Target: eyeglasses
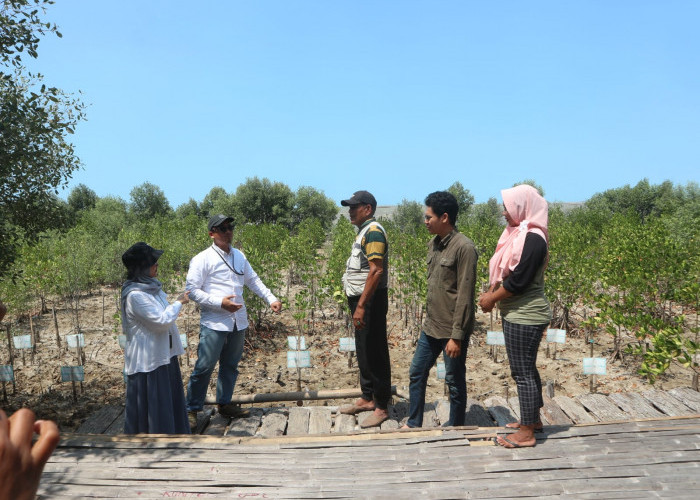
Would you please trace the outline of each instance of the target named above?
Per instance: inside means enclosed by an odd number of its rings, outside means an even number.
[[[230,231],[233,231],[233,226],[229,225],[221,225],[214,228],[218,231],[222,233]]]

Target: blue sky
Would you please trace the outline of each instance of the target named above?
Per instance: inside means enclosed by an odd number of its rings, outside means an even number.
[[[550,201],[583,201],[598,192],[647,179],[655,185],[667,179],[678,185],[700,180],[700,3],[694,0],[408,1],[303,1],[57,0],[44,17],[57,24],[64,37],[46,36],[39,45],[39,58],[27,65],[45,76],[46,83],[71,92],[82,91],[89,119],[78,126],[73,141],[85,168],[75,174],[70,187],[83,182],[100,196],[115,195],[128,201],[131,188],[147,181],[160,186],[174,208],[192,198],[199,201],[217,184],[231,193],[250,176],[266,177],[292,187],[313,186],[337,201],[362,188],[373,192],[381,205],[397,204],[403,199],[422,201],[427,193],[460,181],[480,203],[527,177],[542,185]]]

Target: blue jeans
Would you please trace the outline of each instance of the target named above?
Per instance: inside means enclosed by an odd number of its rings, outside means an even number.
[[[422,426],[424,410],[426,386],[430,370],[442,352],[446,370],[445,381],[448,387],[450,396],[450,415],[446,426],[464,426],[467,396],[466,383],[466,368],[465,364],[469,337],[462,340],[460,355],[454,359],[444,354],[444,349],[449,339],[439,339],[429,336],[425,332],[421,332],[416,348],[409,372],[410,383],[409,390],[410,405],[407,425],[413,428]]]
[[[230,403],[237,378],[239,373],[238,365],[243,353],[246,329],[229,332],[213,330],[200,324],[200,335],[198,349],[198,358],[188,383],[187,400],[187,411],[202,411],[211,375],[218,360],[219,366],[216,395],[217,404],[226,404]]]

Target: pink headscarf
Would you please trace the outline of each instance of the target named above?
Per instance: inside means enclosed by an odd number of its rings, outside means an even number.
[[[509,215],[518,225],[506,227],[500,237],[494,254],[489,263],[489,282],[491,286],[502,281],[519,263],[524,245],[526,234],[532,232],[541,235],[548,243],[548,204],[535,188],[525,183],[508,189],[501,190],[503,202]]]

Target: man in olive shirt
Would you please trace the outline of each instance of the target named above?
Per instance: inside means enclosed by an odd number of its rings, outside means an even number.
[[[430,233],[435,235],[428,244],[428,284],[426,306],[426,315],[409,372],[410,380],[409,394],[410,400],[409,418],[404,428],[422,427],[428,373],[442,352],[446,370],[445,380],[450,393],[450,414],[447,426],[464,426],[467,396],[466,385],[466,369],[465,365],[468,343],[474,327],[475,307],[475,288],[477,255],[475,247],[471,240],[456,230],[456,220],[458,212],[458,203],[455,197],[447,192],[433,192],[426,198],[425,223]]]

